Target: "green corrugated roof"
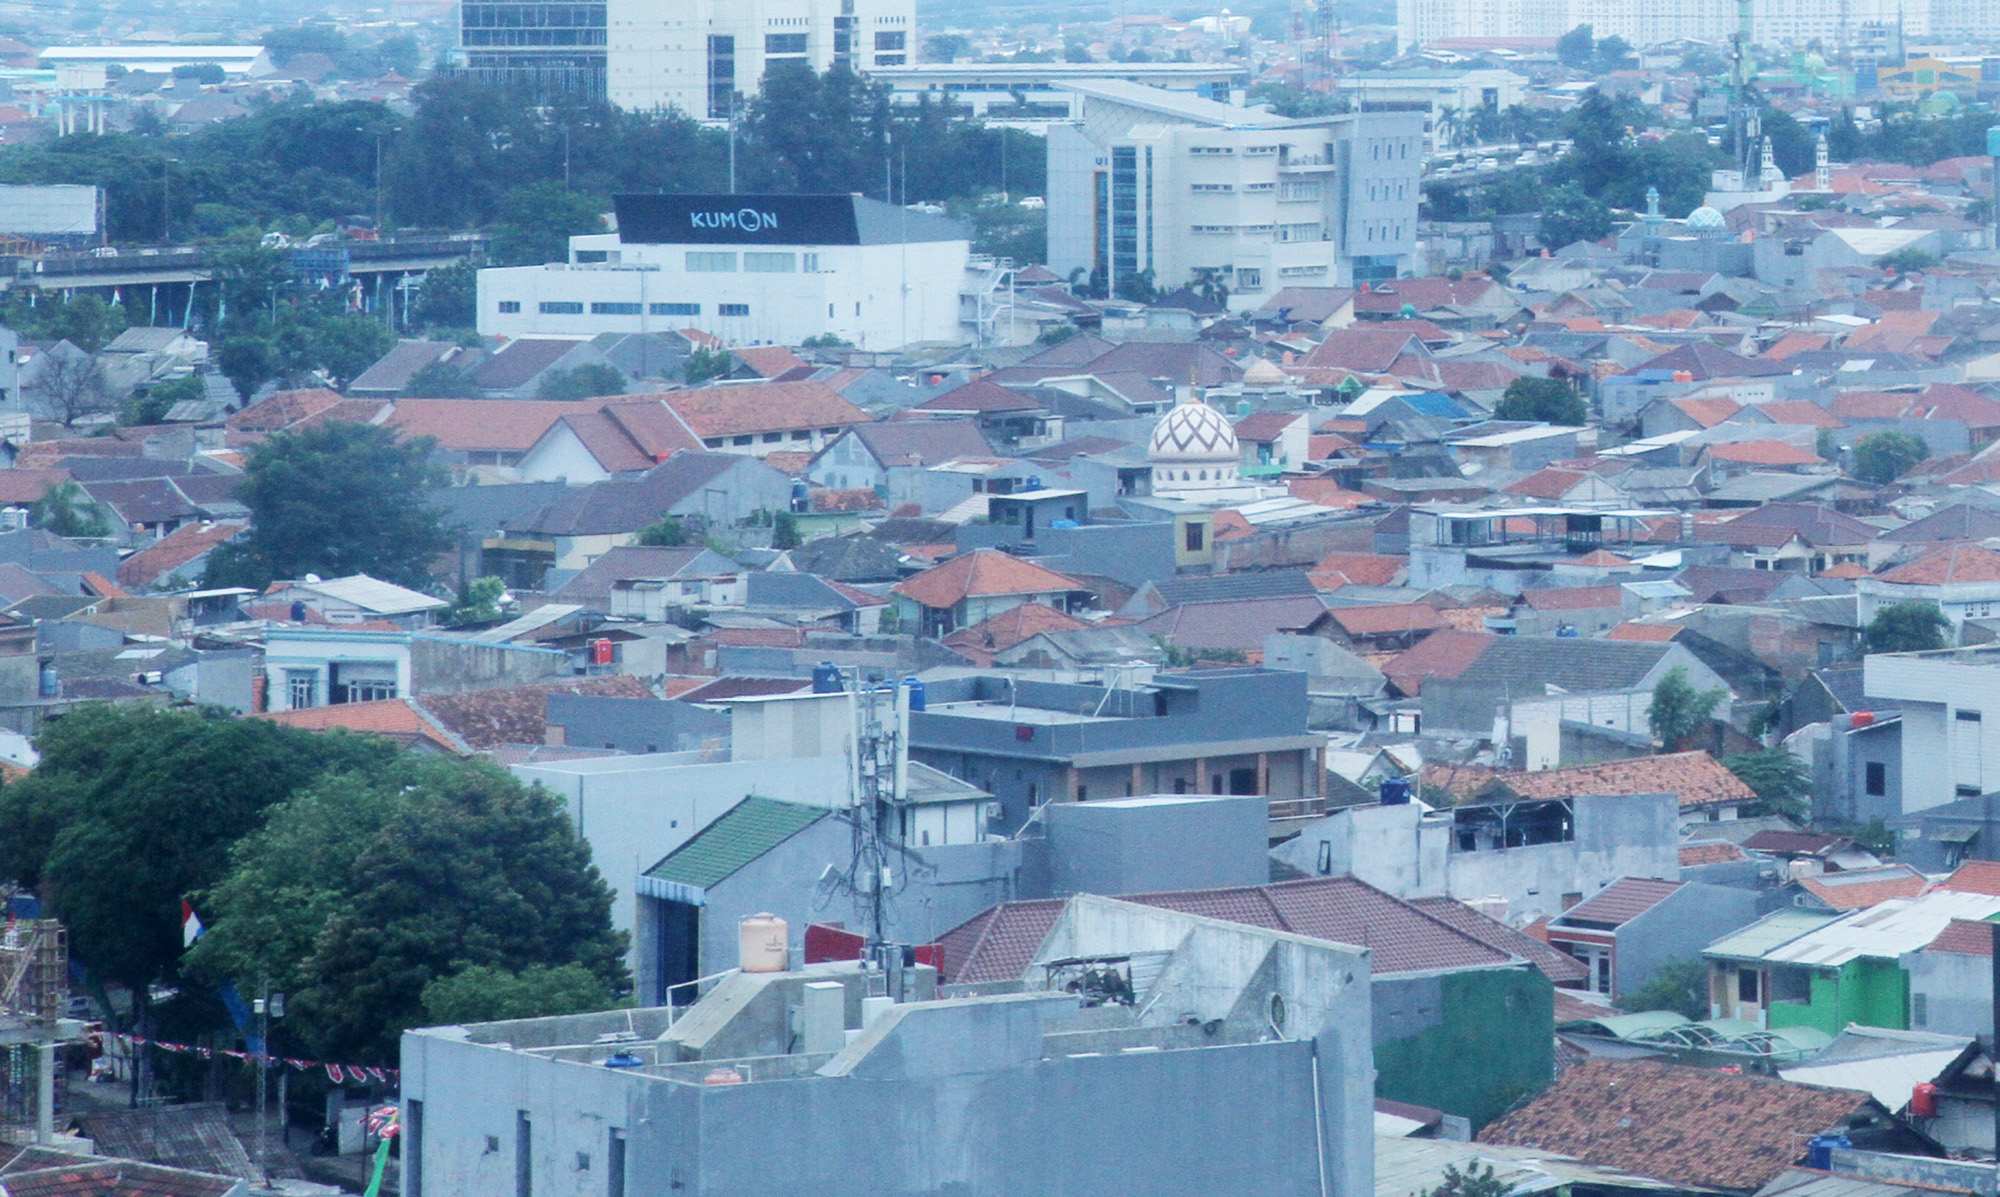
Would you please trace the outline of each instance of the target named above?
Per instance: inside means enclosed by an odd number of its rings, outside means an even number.
[[[706,889],[716,884],[788,838],[830,813],[824,808],[750,796],[720,816],[699,833],[646,872],[646,876]]]
[[[1713,957],[1755,960],[1800,936],[1824,926],[1838,916],[1835,912],[1812,911],[1786,907],[1710,944],[1703,954]]]

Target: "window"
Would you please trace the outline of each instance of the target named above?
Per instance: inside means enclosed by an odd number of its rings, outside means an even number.
[[[733,36],[711,35],[708,39],[708,114],[710,119],[730,119],[735,105],[735,40]]]
[[[1184,526],[1184,543],[1186,551],[1193,552],[1199,552],[1203,550],[1205,542],[1205,526],[1198,522],[1190,522]]]
[[[737,303],[724,303],[717,306],[717,315],[724,317],[747,317],[750,313],[749,305]]]
[[[1285,243],[1321,240],[1321,226],[1317,223],[1280,225],[1277,231],[1277,241]]]
[[[1739,968],[1737,980],[1738,998],[1739,1002],[1754,1004],[1759,1003],[1760,975],[1756,970],[1748,968]]]
[[[875,58],[875,66],[897,66],[904,65],[906,56],[902,54],[878,54]]]
[[[594,302],[590,305],[591,315],[619,315],[634,316],[642,314],[642,304],[635,302]]]
[[[317,688],[318,676],[316,671],[302,670],[286,670],[287,701],[290,709],[306,709],[317,705]]]
[[[699,316],[701,312],[701,305],[697,303],[682,303],[668,302],[650,304],[650,314],[660,316]]]
[[[750,435],[740,435],[732,438],[732,444],[740,446],[745,445],[749,445],[754,443],[754,437]]]
[[[397,697],[395,681],[390,680],[364,680],[345,683],[346,701],[353,703],[389,700]]]
[[[1865,767],[1864,791],[1868,796],[1884,796],[1886,792],[1886,764],[1882,762],[1866,762]]]
[[[907,34],[901,31],[891,32],[884,31],[875,33],[875,50],[880,51],[905,51]]]
[[[745,273],[791,273],[797,271],[796,254],[783,252],[745,252],[743,256],[743,268]]]
[[[584,305],[580,302],[556,301],[545,301],[538,304],[540,314],[555,315],[581,315],[584,311]]]
[[[517,1111],[516,1148],[516,1197],[532,1197],[533,1185],[532,1150],[531,1142],[532,1122],[526,1110]]]
[[[403,1129],[401,1185],[405,1197],[422,1197],[423,1100],[411,1099],[406,1102],[406,1116]]]
[[[1315,201],[1322,198],[1321,184],[1316,181],[1288,181],[1283,184],[1279,193],[1280,200],[1284,202]]]
[[[515,314],[519,313],[521,309],[521,305],[519,301],[499,301],[497,307],[498,311],[503,314]]]
[[[722,448],[725,444],[725,438],[716,437],[704,439],[703,443],[706,448]]]
[[[1234,151],[1232,147],[1212,146],[1194,146],[1189,148],[1189,155],[1194,156],[1222,156],[1233,155]]]
[[[594,264],[607,263],[609,259],[609,251],[603,250],[577,250],[574,255],[574,259],[577,264]]]
[[[1245,193],[1272,193],[1276,191],[1276,183],[1254,183],[1246,184],[1243,189]]]
[[[686,268],[688,272],[735,272],[737,268],[737,256],[735,252],[717,251],[686,251]]]
[[[810,252],[802,255],[802,271],[808,273],[816,273],[819,269],[819,254]]]
[[[1233,193],[1233,184],[1225,183],[1196,183],[1191,185],[1192,191],[1199,193]]]
[[[1927,1000],[1927,994],[1921,993],[1913,993],[1911,1000],[1911,1021],[1914,1027],[1925,1027],[1928,1021]]]
[[[765,38],[765,54],[770,55],[803,54],[808,53],[808,35],[803,33],[767,34]]]
[[[1237,272],[1238,291],[1253,291],[1261,289],[1261,268],[1239,268]]]
[[[785,435],[781,432],[770,432],[762,434],[762,442],[767,443],[781,443]]]
[[[810,441],[810,430],[794,430],[790,432],[790,439],[794,441]]]

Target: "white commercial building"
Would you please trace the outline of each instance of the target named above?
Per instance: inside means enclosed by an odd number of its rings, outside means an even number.
[[[189,45],[159,46],[102,45],[98,46],[54,46],[44,49],[39,56],[43,67],[59,70],[74,66],[119,66],[130,72],[171,73],[176,67],[215,65],[229,76],[262,77],[273,73],[275,69],[265,48],[255,45]]]
[[[1048,161],[1049,267],[1062,276],[1083,268],[1114,293],[1122,282],[1147,274],[1163,292],[1185,285],[1205,271],[1228,286],[1231,308],[1255,308],[1284,286],[1344,286],[1407,275],[1415,249],[1425,122],[1421,113],[1352,114],[1292,120],[1130,82],[1066,85],[1084,99],[1081,120],[1049,130]]]
[[[700,120],[727,120],[738,95],[754,95],[768,66],[789,61],[802,63],[819,73],[840,62],[859,70],[905,65],[916,57],[915,0],[643,0],[606,0],[606,94],[611,104],[638,111],[674,109]]]
[[[1405,52],[1448,39],[1555,37],[1586,23],[1598,38],[1617,36],[1639,48],[1684,39],[1726,41],[1738,28],[1736,0],[1654,0],[1640,5],[1623,0],[1398,0],[1398,44]],[[1752,13],[1752,39],[1757,45],[1784,47],[1821,39],[1831,48],[1860,41],[1864,25],[1901,30],[1907,38],[1938,36],[1972,39],[2000,33],[2000,5],[1990,0],[1757,0]]]
[[[1431,148],[1436,148],[1439,119],[1444,112],[1455,112],[1466,118],[1479,111],[1501,112],[1523,102],[1528,80],[1512,71],[1496,69],[1471,70],[1421,70],[1360,72],[1340,78],[1336,84],[1341,93],[1352,97],[1356,110],[1363,112],[1421,112],[1425,118],[1424,130]]]
[[[960,223],[859,196],[641,195],[617,197],[618,233],[573,236],[569,262],[483,270],[478,275],[478,328],[482,335],[586,338],[600,334],[698,329],[734,345],[796,343],[828,334],[865,349],[894,349],[913,342],[959,340],[961,298],[970,259],[969,233]]]
[[[1463,38],[1537,38],[1558,37],[1568,31],[1569,0],[1397,0],[1398,46],[1409,52],[1441,40]]]
[[[1083,97],[1063,84],[1123,81],[1240,105],[1249,80],[1248,68],[1238,63],[1006,63],[932,63],[871,68],[866,72],[872,81],[888,85],[892,102],[914,104],[927,97],[935,101],[951,100],[964,110],[993,124],[1043,133],[1049,124],[1081,118]]]

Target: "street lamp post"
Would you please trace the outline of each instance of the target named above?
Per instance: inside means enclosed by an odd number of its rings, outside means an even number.
[[[254,1012],[258,1019],[258,1039],[255,1049],[258,1085],[257,1092],[257,1168],[266,1189],[274,1188],[267,1160],[268,1134],[267,1104],[269,1063],[271,1059],[269,1034],[271,1017],[282,1018],[284,1009],[284,994],[266,992],[254,1001]],[[281,1119],[285,1112],[280,1109]]]

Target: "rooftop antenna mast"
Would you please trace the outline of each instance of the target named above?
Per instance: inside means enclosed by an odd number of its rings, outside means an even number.
[[[1751,54],[1753,18],[1753,0],[1737,0],[1738,26],[1732,38],[1732,82],[1731,113],[1737,171],[1743,187],[1748,187],[1758,163],[1758,143],[1761,138],[1761,122],[1752,109],[1750,98]]]

